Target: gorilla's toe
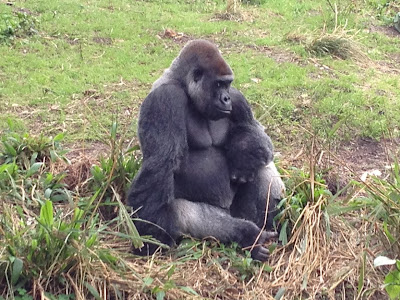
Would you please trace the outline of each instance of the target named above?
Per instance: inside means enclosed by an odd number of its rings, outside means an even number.
[[[268,260],[269,254],[269,250],[266,248],[262,246],[256,246],[251,253],[252,258],[256,260],[262,261],[263,262],[267,260]]]

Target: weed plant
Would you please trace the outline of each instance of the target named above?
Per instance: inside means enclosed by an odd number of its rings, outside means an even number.
[[[311,164],[311,171],[305,171],[301,169],[294,168],[289,171],[290,177],[289,175],[286,181],[287,188],[290,192],[286,197],[282,199],[278,205],[278,207],[281,211],[275,218],[276,222],[280,223],[280,234],[279,239],[283,245],[287,244],[292,233],[297,230],[296,226],[301,226],[303,222],[302,218],[303,218],[304,209],[309,206],[318,203],[321,205],[320,209],[325,217],[327,234],[329,237],[329,216],[327,212],[327,206],[334,198],[326,185],[321,173],[315,173],[315,164]]]
[[[368,181],[361,183],[361,184],[370,197],[366,201],[372,200],[373,202],[368,204],[373,208],[369,215],[373,223],[381,224],[381,241],[386,247],[389,254],[393,255],[397,258],[399,258],[400,248],[400,169],[399,162],[396,158],[391,169],[389,178],[384,179],[376,177],[373,177]]]
[[[20,38],[29,37],[38,34],[38,30],[39,20],[33,16],[25,12],[8,12],[0,13],[0,43],[12,43],[15,39]]]
[[[108,160],[103,160],[103,164],[94,171],[97,177],[91,180],[100,183],[100,174],[104,176],[102,184],[92,185],[93,191],[90,197],[85,198],[68,190],[63,180],[67,174],[55,172],[54,164],[68,162],[65,156],[66,151],[61,149],[62,133],[53,138],[9,132],[3,136],[0,151],[0,197],[1,201],[0,212],[0,286],[4,291],[0,296],[17,299],[24,290],[35,297],[35,291],[44,290],[56,294],[67,290],[73,275],[80,279],[81,285],[75,293],[93,294],[97,299],[97,293],[90,280],[91,266],[97,262],[104,264],[113,269],[122,264],[114,252],[101,244],[111,236],[115,236],[122,240],[128,241],[136,247],[141,246],[141,240],[125,207],[117,191],[124,191],[127,186],[127,176],[133,176],[139,165],[139,161],[132,156],[127,160],[118,148],[114,148],[112,157]],[[113,218],[104,219],[103,215],[98,208],[107,204],[107,201],[115,201],[113,207],[117,212]],[[116,124],[110,136],[116,146]],[[120,172],[117,177],[115,170]]]

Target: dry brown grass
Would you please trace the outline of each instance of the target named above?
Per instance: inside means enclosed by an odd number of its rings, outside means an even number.
[[[107,234],[103,234],[100,243],[90,249],[77,242],[73,242],[77,255],[70,260],[76,263],[65,273],[60,273],[65,283],[61,286],[54,277],[41,274],[32,282],[28,284],[35,299],[47,299],[44,293],[63,294],[74,293],[77,299],[92,299],[89,288],[93,287],[102,299],[114,299],[118,293],[124,299],[155,299],[155,292],[165,290],[165,299],[273,299],[276,294],[284,291],[282,299],[386,299],[382,286],[384,274],[377,271],[372,267],[372,260],[383,250],[383,246],[374,239],[375,231],[380,225],[369,222],[363,210],[340,216],[330,216],[328,223],[326,210],[330,200],[325,197],[320,197],[306,205],[300,216],[287,245],[278,247],[271,255],[268,264],[274,269],[270,272],[263,271],[264,265],[254,268],[255,273],[243,280],[233,261],[217,250],[204,245],[195,249],[180,257],[173,251],[169,254],[157,253],[150,257],[139,257],[131,255],[131,243],[126,237],[116,234],[125,232],[121,220],[107,225],[107,219],[99,222],[98,227],[107,226]],[[73,183],[78,190],[86,181],[88,165],[94,161],[84,154],[74,156],[73,165],[69,167],[79,180]],[[4,214],[3,209],[11,210],[6,214],[16,218],[11,223],[16,225],[21,224],[20,217],[11,211],[13,203],[3,201],[0,211]],[[107,263],[99,256],[102,251],[108,251],[116,260],[112,263]],[[67,215],[72,215],[73,207],[69,204],[56,205]],[[34,220],[36,212],[25,208],[24,213]],[[52,274],[60,274],[57,270],[62,264],[56,264]],[[191,293],[187,288],[191,288],[196,294]]]
[[[313,55],[318,57],[323,56],[330,56],[337,59],[347,59],[364,64],[368,65],[372,63],[366,54],[358,38],[358,32],[353,30],[347,30],[345,26],[336,26],[334,30],[330,33],[325,27],[321,32],[305,33],[299,29],[289,33],[285,37],[287,41],[304,45],[305,49]]]
[[[217,260],[219,254],[206,247],[202,249],[201,259],[174,259],[173,256],[156,254],[148,258],[139,258],[130,255],[130,242],[116,237],[104,241],[100,247],[112,250],[112,255],[119,258],[118,268],[113,268],[99,260],[83,261],[71,272],[64,275],[72,291],[77,295],[77,299],[85,299],[86,289],[82,284],[85,280],[98,290],[103,299],[110,299],[116,288],[124,294],[124,299],[154,299],[149,291],[157,287],[168,289],[166,293],[166,299],[272,299],[279,289],[286,289],[282,299],[295,299],[301,296],[310,299],[384,299],[380,286],[382,282],[382,275],[373,270],[371,253],[375,253],[378,249],[365,249],[364,242],[370,234],[370,225],[366,222],[358,222],[357,228],[349,224],[354,220],[352,216],[343,219],[338,217],[332,218],[330,223],[331,235],[327,236],[327,229],[323,209],[326,204],[322,198],[315,203],[306,205],[301,217],[301,223],[294,232],[288,245],[278,248],[271,256],[269,263],[274,269],[271,273],[260,271],[247,281],[243,281],[229,262],[222,265]],[[173,282],[177,286],[187,286],[198,292],[198,297],[178,287],[167,288],[168,282]],[[366,264],[363,285],[358,296],[358,282],[361,275],[363,262]],[[177,268],[169,279],[168,272],[173,265]],[[152,278],[153,282],[146,286],[144,282],[144,278]],[[368,253],[364,262],[364,253]]]

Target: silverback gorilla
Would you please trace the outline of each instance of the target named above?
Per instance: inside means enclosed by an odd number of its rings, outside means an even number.
[[[205,40],[194,40],[187,44],[170,66],[154,84],[151,91],[142,104],[139,117],[138,134],[143,156],[143,162],[140,170],[134,179],[128,197],[128,204],[138,210],[138,216],[146,222],[135,222],[140,235],[151,235],[165,244],[172,245],[183,235],[190,235],[197,238],[214,237],[222,242],[236,242],[244,248],[256,244],[251,253],[254,259],[265,261],[268,257],[268,251],[262,244],[276,234],[266,230],[272,230],[272,220],[276,213],[276,205],[281,198],[284,187],[273,161],[273,149],[271,141],[261,125],[256,121],[247,101],[239,91],[230,86],[233,79],[233,73],[215,45]],[[158,247],[148,244],[141,250],[142,254],[151,254]],[[267,201],[269,204],[267,218],[265,214]]]

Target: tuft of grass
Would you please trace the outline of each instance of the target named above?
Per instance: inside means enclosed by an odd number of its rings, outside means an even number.
[[[313,54],[317,56],[324,56],[329,55],[335,58],[348,59],[352,57],[354,53],[352,44],[349,40],[344,38],[338,37],[322,37],[315,40],[309,45],[308,50]]]
[[[318,37],[314,38],[306,45],[306,49],[313,55],[320,57],[326,56],[330,56],[333,58],[346,60],[349,59],[353,59],[357,61],[368,61],[367,57],[363,51],[361,46],[359,42],[355,40],[356,33],[351,33],[351,31],[344,28],[346,27],[336,27],[331,34],[324,30]]]

